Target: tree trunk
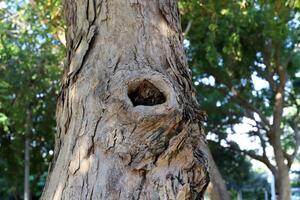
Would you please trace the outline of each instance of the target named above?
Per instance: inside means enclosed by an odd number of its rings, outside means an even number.
[[[230,200],[230,196],[227,190],[225,183],[211,154],[210,150],[208,150],[208,154],[210,169],[210,183],[207,189],[208,194],[211,200]]]
[[[24,171],[24,200],[30,200],[30,185],[29,181],[30,167],[30,156],[29,158],[30,152],[30,138],[27,136],[26,135],[25,142],[25,154]]]
[[[242,193],[241,189],[240,191],[239,189],[237,196],[237,200],[243,200]]]
[[[62,87],[57,106],[57,132],[54,159],[50,168],[49,176],[41,199],[106,199],[176,199],[180,200],[201,199],[209,181],[208,166],[205,149],[205,138],[202,128],[201,121],[203,116],[195,99],[191,81],[191,75],[187,66],[183,48],[178,9],[176,0],[64,0],[64,9],[67,25],[67,43],[68,53]]]
[[[277,165],[276,174],[274,174],[276,187],[276,193],[278,196],[277,200],[290,200],[291,198],[290,182],[289,173],[289,168],[287,164],[286,162],[285,164],[286,159],[285,159],[283,151],[281,146],[280,139],[280,135],[282,134],[275,132],[277,137],[275,137],[275,141],[273,143],[273,148],[275,156],[275,160]]]
[[[266,189],[264,189],[264,200],[268,200],[269,199],[268,194],[268,190]]]
[[[31,120],[32,114],[30,108],[29,109],[26,114],[26,123],[25,138],[24,157],[24,200],[30,200],[30,178],[29,180],[30,172],[30,138],[32,125]]]
[[[290,200],[291,198],[290,181],[289,174],[289,170],[288,163],[285,163],[286,159],[281,145],[280,137],[281,135],[279,125],[275,128],[277,129],[273,128],[274,131],[270,133],[273,137],[271,137],[270,142],[273,148],[276,165],[277,167],[273,169],[270,169],[272,172],[275,179],[275,184],[277,200]]]
[[[280,165],[277,163],[278,168],[277,173],[277,175],[275,175],[276,193],[278,196],[277,200],[290,200],[291,198],[290,181],[289,175],[289,171],[288,167],[284,164],[284,160],[283,159],[283,164]]]
[[[283,114],[285,91],[285,87],[287,79],[287,74],[284,67],[279,64],[280,53],[276,48],[276,59],[277,57],[276,68],[280,79],[280,83],[277,88],[275,95],[275,102],[273,114],[273,123],[271,131],[271,135],[270,142],[273,148],[277,167],[275,176],[277,193],[278,193],[278,200],[291,200],[291,195],[290,185],[289,172],[288,162],[284,154],[284,150],[281,144],[281,137],[282,133],[281,126]]]

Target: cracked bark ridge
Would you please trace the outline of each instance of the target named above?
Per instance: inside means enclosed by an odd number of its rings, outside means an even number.
[[[61,91],[57,105],[57,130],[54,159],[49,170],[49,175],[41,200],[56,199],[147,199],[151,200],[162,199],[186,200],[201,199],[209,181],[205,138],[202,128],[203,115],[197,103],[191,81],[191,75],[188,69],[182,43],[177,1],[173,0],[64,0],[64,10],[67,26],[67,56]]]

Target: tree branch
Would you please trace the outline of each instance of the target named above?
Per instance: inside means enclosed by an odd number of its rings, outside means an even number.
[[[272,70],[271,61],[271,51],[270,51],[273,47],[272,40],[270,39],[265,41],[267,42],[266,43],[263,52],[263,62],[266,67],[265,73],[267,74],[265,76],[262,72],[260,75],[266,78],[266,79],[270,85],[270,86],[274,93],[277,89],[277,85],[273,78],[273,77],[275,73],[273,69]]]
[[[252,151],[246,150],[242,150],[234,146],[230,145],[230,141],[229,144],[229,148],[233,150],[244,154],[248,156],[265,164],[272,172],[274,174],[276,173],[276,169],[271,163],[265,154],[261,155],[258,155],[256,154]]]
[[[183,33],[183,37],[185,38],[190,30],[193,20],[189,20],[189,21],[185,30]]]
[[[265,117],[261,111],[252,104],[247,101],[235,90],[232,93],[232,95],[229,95],[232,100],[235,101],[238,105],[251,112],[258,114],[258,115],[262,121],[262,122],[266,128],[266,129],[270,129],[271,127],[270,123],[269,122],[266,117]],[[227,96],[229,93],[226,89],[222,88],[218,88],[208,85],[204,85],[204,87],[206,87],[210,89],[216,89],[224,95]],[[250,118],[259,123],[254,117],[252,114]]]

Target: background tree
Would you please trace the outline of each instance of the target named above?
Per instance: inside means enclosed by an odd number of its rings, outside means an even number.
[[[239,191],[244,193],[243,199],[254,199],[252,198],[260,199],[264,199],[265,191],[269,193],[270,189],[267,180],[266,174],[262,174],[258,172],[253,171],[251,162],[246,156],[235,150],[230,148],[224,147],[219,143],[220,141],[217,142],[209,140],[209,147],[213,155],[217,165],[219,169],[221,174],[225,181],[230,195],[230,199],[235,199]],[[235,148],[239,148],[238,144],[234,144],[238,147]],[[209,193],[210,197],[215,194],[210,195]],[[214,200],[214,197],[210,198]],[[221,195],[220,199],[223,197]]]
[[[38,16],[26,2],[20,1],[17,5],[15,1],[1,1],[0,18],[0,94],[0,155],[1,159],[0,166],[1,170],[0,179],[1,184],[0,191],[1,198],[6,198],[9,196],[23,196],[24,185],[24,165],[29,173],[25,182],[30,184],[31,191],[34,196],[39,196],[43,188],[49,161],[52,158],[51,153],[53,149],[53,134],[55,130],[54,112],[57,93],[59,84],[58,80],[62,57],[62,49],[60,43],[53,38],[46,26],[40,23]],[[24,152],[28,153],[31,163],[29,172],[29,163],[24,164]],[[27,141],[27,149],[25,147],[24,141]]]
[[[260,142],[261,148],[246,151],[247,147],[243,147],[242,153],[262,162],[271,170],[276,179],[276,186],[279,199],[290,199],[290,187],[288,171],[297,154],[299,143],[299,68],[299,15],[295,9],[286,5],[285,1],[197,1],[185,4],[189,14],[188,18],[194,22],[187,37],[190,43],[189,48],[190,62],[195,75],[194,79],[201,104],[207,109],[208,116],[208,130],[210,134],[215,134],[218,140],[226,140],[228,132],[235,133],[235,125],[242,123],[247,119],[252,128],[248,131],[249,137],[254,138]],[[236,146],[232,144],[231,148],[240,151]]]

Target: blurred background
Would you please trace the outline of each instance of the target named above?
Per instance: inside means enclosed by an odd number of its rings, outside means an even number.
[[[184,42],[189,64],[193,74],[193,82],[197,92],[198,101],[207,114],[207,119],[205,123],[208,143],[212,156],[213,169],[212,183],[217,183],[209,186],[206,199],[218,200],[213,194],[218,184],[225,183],[225,192],[233,199],[257,199],[261,200],[274,199],[279,182],[285,179],[290,183],[283,187],[292,189],[292,200],[300,200],[300,167],[298,150],[300,142],[300,1],[296,0],[179,0],[179,7],[182,23]],[[13,200],[24,199],[24,193],[30,193],[31,199],[38,199],[42,192],[53,153],[55,133],[55,108],[62,74],[65,51],[63,12],[61,0],[1,0],[0,5],[0,200],[5,199]],[[287,171],[288,175],[279,176],[281,171]]]

